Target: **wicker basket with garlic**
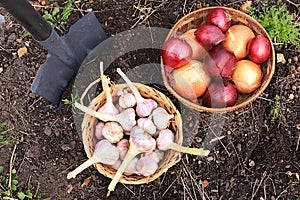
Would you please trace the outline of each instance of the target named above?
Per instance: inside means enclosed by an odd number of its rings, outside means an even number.
[[[174,165],[181,160],[181,152],[202,156],[206,156],[210,151],[194,148],[183,147],[182,144],[183,139],[181,115],[170,99],[160,92],[153,88],[139,83],[132,83],[120,69],[116,70],[121,76],[127,84],[110,84],[109,80],[103,73],[103,63],[100,63],[100,68],[101,74],[100,78],[91,84],[84,93],[80,103],[75,103],[76,107],[85,113],[82,125],[82,136],[85,151],[89,159],[74,170],[68,174],[68,178],[75,178],[76,175],[88,167],[94,164],[98,171],[105,176],[113,179],[108,187],[108,195],[115,187],[118,182],[126,184],[140,184],[147,183],[156,179]],[[104,91],[91,101],[89,108],[83,105],[82,100],[88,89],[101,80]]]

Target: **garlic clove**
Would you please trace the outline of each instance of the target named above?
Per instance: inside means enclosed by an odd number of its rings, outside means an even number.
[[[159,163],[164,157],[164,152],[159,150],[155,150],[155,151],[149,153],[145,153],[145,157],[146,156],[150,158],[156,162],[157,163]]]
[[[118,114],[119,112],[119,110],[111,103],[105,103],[104,105],[97,110],[97,112],[105,114],[114,115]]]
[[[129,141],[127,139],[123,139],[121,140],[117,143],[117,147],[119,151],[119,154],[120,160],[123,160],[127,153],[129,148]]]
[[[155,136],[156,131],[156,127],[153,122],[150,118],[139,118],[137,121],[138,126],[140,127],[148,133],[153,136],[154,134]]]
[[[123,137],[124,136],[123,132],[123,128],[116,122],[106,122],[102,129],[102,135],[111,143],[116,143],[120,141]]]
[[[145,133],[143,129],[138,126],[134,126],[136,127],[133,127],[130,133],[130,139],[131,143],[133,143],[139,151],[140,152],[151,152],[155,149],[156,143],[155,139],[150,136],[149,134]]]
[[[160,130],[168,128],[169,125],[171,121],[170,121],[174,116],[173,114],[169,114],[164,108],[160,107],[157,108],[152,111],[153,121],[157,128]]]
[[[132,159],[128,165],[124,172],[126,175],[139,174],[136,168],[136,165],[138,161],[138,157],[137,159],[136,157]]]
[[[117,115],[117,120],[122,126],[125,131],[129,131],[136,125],[136,121],[135,119],[136,115],[134,109],[132,108],[128,108],[122,112],[121,113]]]
[[[165,129],[160,131],[157,138],[156,139],[156,144],[158,149],[161,150],[168,150],[170,145],[174,142],[174,134],[171,130],[167,129]]]
[[[136,168],[139,173],[144,176],[149,176],[155,173],[158,168],[158,166],[157,162],[152,159],[148,156],[144,156],[146,157],[141,157],[136,164]]]
[[[100,123],[99,121],[95,127],[95,135],[96,139],[101,140],[104,138],[103,133],[102,135],[102,131],[104,124],[104,122],[100,121]]]
[[[137,102],[136,99],[132,93],[127,93],[123,95],[123,100],[126,106],[126,108],[132,107],[136,105]]]
[[[121,160],[117,160],[113,165],[111,165],[112,168],[116,170],[120,167],[121,163],[122,163]]]
[[[138,103],[136,107],[136,112],[139,117],[146,117],[150,115],[153,110],[154,109],[158,107],[157,102],[152,99],[144,99],[143,101]]]

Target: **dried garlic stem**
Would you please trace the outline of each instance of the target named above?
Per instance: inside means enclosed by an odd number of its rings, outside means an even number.
[[[113,103],[112,96],[110,90],[109,84],[110,82],[106,75],[104,75],[103,64],[103,62],[100,62],[100,69],[101,79],[103,90],[104,92],[105,90],[106,96],[106,103],[112,104]]]
[[[75,178],[77,174],[78,174],[90,166],[97,162],[92,156],[91,158],[87,160],[78,167],[73,171],[69,173],[68,172],[67,179]]]
[[[172,143],[172,144],[168,146],[168,148],[179,152],[195,155],[200,156],[209,156],[207,155],[211,152],[209,150],[205,150],[202,148],[191,148],[182,146],[176,143]]]
[[[124,80],[132,92],[135,97],[138,103],[139,102],[140,102],[144,100],[144,99],[141,95],[136,87],[130,80],[123,72],[120,68],[117,68],[117,71],[119,74]]]
[[[85,106],[80,104],[77,102],[74,103],[75,107],[84,112],[99,119],[103,121],[117,121],[117,118],[115,116],[106,114],[103,114],[93,110]]]

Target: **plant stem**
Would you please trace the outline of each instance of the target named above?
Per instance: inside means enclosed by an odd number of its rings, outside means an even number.
[[[106,114],[100,113],[89,108],[85,106],[80,104],[77,102],[74,103],[75,107],[84,112],[99,119],[103,121],[117,121],[117,118],[115,116]]]
[[[73,171],[69,173],[68,172],[67,179],[75,178],[77,174],[78,174],[90,166],[97,162],[93,156],[91,158],[87,160],[79,166]]]
[[[172,143],[168,148],[172,150],[173,150],[184,153],[200,156],[207,156],[210,152],[209,150],[205,150],[202,148],[194,148],[184,147],[176,143]]]

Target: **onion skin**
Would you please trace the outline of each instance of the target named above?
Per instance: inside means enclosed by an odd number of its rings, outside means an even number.
[[[271,45],[268,39],[265,37],[261,35],[257,35],[254,39],[253,37],[248,43],[247,48],[248,57],[251,58],[249,59],[256,63],[262,63],[266,61],[269,57],[270,55]]]
[[[195,36],[195,33],[196,29],[191,29],[187,31],[182,35],[182,36],[187,43],[191,46],[192,50],[192,60],[199,60],[203,59],[207,52],[210,48],[210,46],[200,44],[197,40]]]
[[[182,67],[174,70],[172,74],[174,78],[174,84],[173,86],[174,90],[182,96],[188,99],[193,100],[197,99],[199,97],[204,93],[208,86],[210,82],[210,77],[204,68],[202,63],[200,61],[192,60],[189,63]]]
[[[185,41],[181,39],[177,38],[171,38],[166,41],[165,42],[162,47],[162,56],[164,64],[171,68],[178,68],[186,64],[191,60],[192,56],[192,49],[190,45]]]
[[[226,37],[224,33],[218,27],[214,25],[201,25],[195,32],[195,36],[198,42],[204,45],[208,45],[213,46],[218,44],[226,39]]]
[[[239,60],[247,56],[247,45],[250,40],[255,37],[254,32],[248,27],[244,25],[242,25],[238,24],[240,25],[235,25],[231,26],[225,34],[226,35],[226,39],[222,42],[222,44],[225,48],[231,52],[236,56],[237,60]]]
[[[219,82],[212,82],[205,93],[203,97],[202,103],[204,106],[217,108],[221,108],[225,107],[232,106],[236,103],[238,96],[237,90],[236,89],[234,85],[230,82],[225,82],[225,85],[221,79]]]
[[[260,65],[253,62],[254,61],[246,60],[242,60],[238,61],[235,69],[232,75],[232,80],[235,84],[236,87],[239,92],[243,94],[247,94],[252,92],[258,88],[261,84],[262,78],[263,78],[263,74]]]
[[[205,68],[209,73],[210,74],[215,77],[227,77],[231,76],[232,73],[235,68],[237,60],[233,53],[230,52],[220,45],[217,46],[212,48],[206,56],[203,61],[204,66]]]
[[[214,25],[221,29],[222,32],[226,32],[230,26],[231,22],[231,17],[230,15],[225,9],[221,8],[216,8],[212,10],[208,13],[208,14],[205,21],[206,21],[206,24],[209,24]]]

